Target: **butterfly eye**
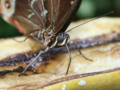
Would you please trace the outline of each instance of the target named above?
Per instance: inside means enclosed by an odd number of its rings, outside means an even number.
[[[9,0],[5,0],[4,6],[5,4],[6,9],[11,9],[11,4]]]

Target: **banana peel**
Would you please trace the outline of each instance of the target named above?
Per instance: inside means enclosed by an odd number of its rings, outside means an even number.
[[[20,77],[18,76],[27,65],[30,61],[40,50],[44,50],[45,47],[40,44],[40,43],[36,41],[31,38],[24,42],[17,42],[12,39],[14,38],[6,39],[1,39],[0,42],[0,88],[2,89],[13,90],[20,89],[27,90],[29,89],[48,90],[97,90],[95,89],[103,90],[110,89],[108,90],[116,89],[120,89],[120,80],[119,82],[120,76],[120,42],[119,44],[120,38],[119,40],[120,34],[120,18],[102,18],[86,24],[78,28],[77,28],[69,33],[71,38],[69,42],[69,47],[71,51],[72,60],[68,74],[66,75],[65,76],[69,61],[69,56],[65,47],[61,47],[55,48],[50,51],[44,55],[39,57],[40,59],[36,61],[35,64],[30,67],[25,73],[25,74]],[[86,60],[82,55],[80,55],[74,44],[75,43],[76,43],[80,49],[81,51],[85,56],[93,61]],[[71,24],[68,30],[72,27],[79,24],[85,22],[83,21],[78,21],[80,22],[75,22]],[[22,40],[26,37],[18,37],[14,39],[21,40]],[[44,60],[41,63],[41,58]]]

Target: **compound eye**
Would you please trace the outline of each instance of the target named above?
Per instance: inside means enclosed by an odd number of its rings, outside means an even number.
[[[63,35],[62,35],[58,37],[58,42],[62,43],[63,42],[65,38],[64,39]]]

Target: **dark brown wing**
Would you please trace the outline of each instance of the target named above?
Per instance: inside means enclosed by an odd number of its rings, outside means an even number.
[[[65,6],[67,5],[67,3],[69,3],[67,7],[65,7],[66,8],[66,11],[64,11],[65,15],[63,15],[63,20],[60,21],[59,23],[60,23],[60,26],[56,26],[56,30],[59,30],[60,27],[60,32],[64,32],[66,30],[69,24],[71,23],[72,18],[76,13],[80,6],[82,0],[65,0],[66,1],[66,5]],[[60,11],[62,13],[62,11]],[[62,26],[62,28],[60,26]],[[64,7],[64,5],[63,6]],[[63,0],[64,1],[64,0]],[[70,2],[70,3],[69,2]],[[61,6],[62,7],[62,6]],[[66,12],[66,13],[65,12]],[[65,20],[65,21],[64,21]]]
[[[74,13],[78,8],[81,2],[81,0],[16,0],[16,9],[15,13],[12,18],[18,22],[20,26],[24,29],[24,33],[26,33],[30,32],[30,30],[36,29],[40,28],[38,29],[45,29],[49,27],[50,25],[52,30],[53,28],[53,33],[55,33],[56,34],[59,30],[63,32],[64,32],[68,25],[69,25],[71,17],[76,13]]]
[[[34,13],[29,4],[27,0],[16,0],[16,6],[14,15],[12,17],[13,20],[19,24],[22,29],[23,27],[23,33],[25,33],[25,34],[29,32],[34,29],[38,29],[39,27],[39,29],[43,28],[42,25],[41,21],[39,19],[35,13]]]
[[[50,25],[52,28],[54,33],[58,33],[57,32],[62,29],[65,29],[61,31],[64,31],[66,29],[70,22],[70,17],[72,17],[75,12],[78,8],[81,2],[81,0],[28,0],[31,7],[36,14],[39,18],[39,19],[41,22],[44,29],[49,27]]]
[[[54,32],[57,33],[60,29],[60,32],[64,32],[70,23],[72,18],[75,14],[76,10],[77,11],[82,0],[60,0],[60,3],[58,5],[58,9],[56,15],[56,20]]]

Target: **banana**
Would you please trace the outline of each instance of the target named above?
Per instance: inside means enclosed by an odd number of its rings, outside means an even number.
[[[120,18],[116,18],[104,17],[97,20],[93,21],[73,30],[69,33],[70,35],[69,47],[71,51],[72,60],[69,71],[67,75],[65,75],[68,66],[69,60],[69,56],[66,47],[57,47],[52,49],[46,53],[40,56],[36,61],[25,73],[25,74],[20,77],[18,76],[31,61],[30,60],[36,56],[39,52],[39,51],[44,49],[45,47],[40,44],[40,43],[36,41],[31,38],[28,39],[24,42],[17,42],[12,39],[14,38],[5,39],[1,39],[0,42],[0,88],[3,89],[13,90],[20,89],[28,89],[49,90],[68,89],[68,90],[72,89],[76,90],[80,89],[84,89],[88,90],[93,89],[116,89],[120,88],[119,86],[120,82],[119,81],[120,77],[119,72],[120,74],[120,59],[119,61],[120,53],[120,42],[119,44],[120,38],[119,40],[120,34]],[[81,23],[85,22],[87,20],[83,20],[83,21],[74,22],[69,26],[68,30],[72,27],[73,27],[80,24]],[[92,60],[93,61],[87,60],[80,54],[79,54],[78,50],[75,46],[75,42],[79,48],[85,57],[86,57]],[[14,39],[20,40],[22,40],[26,37],[24,35],[23,37],[18,37]]]

